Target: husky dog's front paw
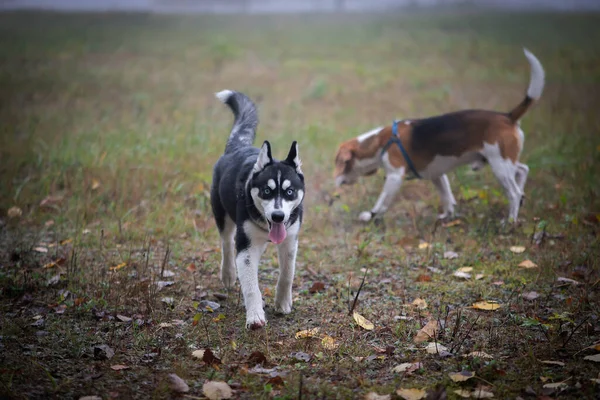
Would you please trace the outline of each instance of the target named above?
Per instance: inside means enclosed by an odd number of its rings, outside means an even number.
[[[277,298],[275,302],[275,309],[277,313],[286,314],[287,314],[291,313],[292,309],[292,303],[291,294],[287,294]]]
[[[370,211],[365,211],[361,213],[360,212],[359,219],[360,221],[365,222],[369,222],[372,218],[373,217],[373,213]]]
[[[221,265],[221,271],[220,275],[221,281],[226,288],[233,288],[235,284],[236,280],[236,275],[235,268],[232,266]]]
[[[260,329],[266,325],[266,319],[264,314],[264,310],[260,309],[261,310],[256,310],[252,312],[247,312],[246,325],[247,329],[255,330]]]

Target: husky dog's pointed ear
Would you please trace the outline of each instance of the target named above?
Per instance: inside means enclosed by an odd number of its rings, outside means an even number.
[[[273,162],[273,159],[271,153],[271,147],[269,141],[264,141],[259,153],[257,160],[253,168],[253,174],[257,173],[261,171],[269,164]]]
[[[297,173],[302,174],[303,174],[301,168],[302,163],[299,157],[297,141],[293,141],[288,155],[285,161],[294,167]]]

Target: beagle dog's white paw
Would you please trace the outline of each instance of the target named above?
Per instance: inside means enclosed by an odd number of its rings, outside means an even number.
[[[365,212],[360,213],[359,218],[360,221],[364,222],[368,222],[372,219],[373,215],[372,212],[368,211],[363,211]]]

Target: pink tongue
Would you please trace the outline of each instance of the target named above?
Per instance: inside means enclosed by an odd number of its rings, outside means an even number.
[[[278,244],[282,243],[286,237],[286,232],[285,227],[283,223],[273,223],[269,232],[269,238],[273,243]]]

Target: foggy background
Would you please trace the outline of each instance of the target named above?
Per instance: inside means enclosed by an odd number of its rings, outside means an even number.
[[[418,7],[426,8],[444,6],[470,6],[525,10],[538,10],[542,9],[562,11],[600,10],[600,0],[440,0],[117,0],[0,0],[0,10],[34,9],[41,10],[102,12],[125,11],[163,13],[237,13],[241,12],[254,13],[326,12],[339,11],[353,12],[376,11],[387,11]]]

